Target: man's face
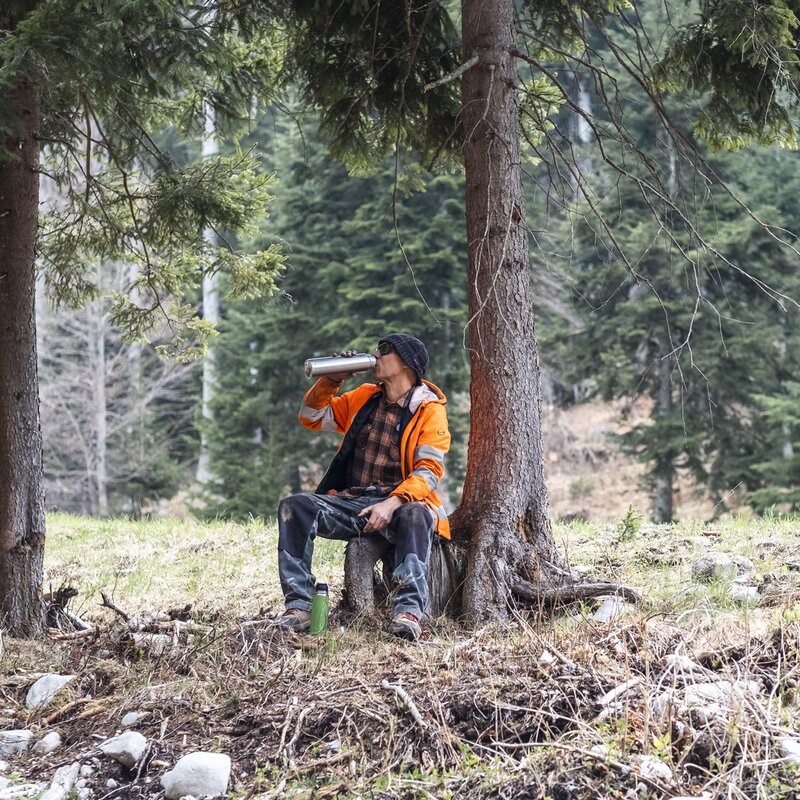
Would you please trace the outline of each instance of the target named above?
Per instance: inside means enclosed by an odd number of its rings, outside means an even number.
[[[374,378],[378,381],[386,381],[398,376],[402,375],[404,371],[410,369],[397,353],[392,345],[387,343],[383,343],[378,345],[372,354],[376,359],[376,364],[373,370]]]

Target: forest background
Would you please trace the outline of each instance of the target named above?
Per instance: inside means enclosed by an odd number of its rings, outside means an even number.
[[[786,298],[798,297],[797,251],[776,241],[774,229],[796,246],[792,230],[800,216],[800,164],[796,150],[778,147],[712,151],[692,132],[696,108],[678,94],[665,102],[674,123],[706,159],[701,171],[684,165],[638,86],[603,48],[608,44],[599,34],[591,45],[617,86],[610,108],[594,71],[553,61],[552,68],[571,91],[570,104],[550,96],[549,132],[571,151],[581,177],[559,171],[531,135],[524,157],[535,310],[543,355],[546,458],[556,514],[597,519],[635,505],[662,523],[685,511],[714,517],[732,509],[794,511],[798,504],[797,306]],[[111,324],[113,299],[131,279],[129,264],[97,265],[101,294],[77,309],[49,303],[43,280],[38,304],[39,354],[48,507],[97,516],[191,511],[209,517],[272,516],[280,495],[313,487],[336,446],[335,437],[311,435],[296,423],[296,411],[309,382],[302,370],[303,359],[347,348],[370,350],[387,330],[412,331],[429,345],[432,379],[446,394],[454,444],[448,460],[447,498],[456,507],[464,473],[469,416],[463,174],[454,167],[431,171],[407,152],[376,165],[342,164],[333,157],[319,118],[291,96],[265,110],[243,144],[256,155],[263,175],[273,175],[268,213],[237,246],[254,250],[282,248],[284,266],[271,297],[225,300],[225,283],[204,296],[199,274],[195,301],[220,327],[207,355],[196,361],[171,361],[158,353],[171,331],[148,343],[127,338]],[[644,159],[629,166],[633,177],[656,164],[672,201],[659,212],[638,183],[611,169],[593,128],[619,114]],[[226,147],[224,136],[182,142],[167,125],[161,143],[180,164],[200,163],[211,147]],[[642,27],[655,32],[673,23],[660,3],[637,4]],[[701,252],[683,222],[687,220],[711,248]]]

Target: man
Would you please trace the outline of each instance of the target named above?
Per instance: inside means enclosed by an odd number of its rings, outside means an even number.
[[[393,333],[382,338],[373,354],[377,362],[373,370],[375,381],[336,396],[349,373],[322,376],[306,394],[299,418],[307,429],[336,431],[344,434],[340,447],[315,493],[301,493],[284,498],[279,505],[279,572],[287,609],[277,622],[279,626],[301,632],[309,629],[311,602],[315,586],[311,565],[315,536],[345,540],[364,534],[382,536],[394,544],[394,579],[398,582],[388,632],[414,641],[421,636],[420,620],[428,601],[427,570],[433,530],[446,539],[450,534],[447,517],[435,490],[444,470],[444,458],[450,444],[444,396],[436,386],[423,379],[430,361],[424,344],[411,334]]]

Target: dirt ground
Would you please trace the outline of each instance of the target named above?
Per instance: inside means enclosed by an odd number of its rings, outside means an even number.
[[[577,404],[564,409],[545,407],[543,416],[545,467],[553,518],[565,520],[580,519],[592,522],[615,522],[623,517],[630,506],[648,516],[652,506],[652,500],[642,481],[644,466],[621,452],[612,435],[621,433],[649,418],[650,400],[642,399],[633,404],[628,401],[603,402],[598,400]],[[685,476],[680,476],[676,483],[673,499],[677,520],[709,520],[716,512],[712,501]],[[736,497],[728,499],[729,505],[736,505]]]

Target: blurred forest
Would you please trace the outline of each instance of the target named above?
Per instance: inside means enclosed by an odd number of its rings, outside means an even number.
[[[691,164],[659,123],[639,84],[610,56],[604,68],[616,91],[610,99],[596,70],[581,70],[579,59],[563,64],[554,53],[550,68],[571,91],[569,104],[550,96],[546,136],[550,150],[571,150],[575,171],[560,170],[533,133],[525,154],[527,216],[549,431],[545,431],[548,469],[566,474],[575,515],[592,517],[591,493],[603,489],[594,474],[633,460],[641,485],[618,497],[620,510],[647,491],[645,513],[662,522],[675,518],[680,487],[695,486],[716,515],[744,503],[756,512],[796,510],[800,502],[798,342],[798,254],[792,230],[800,217],[800,157],[796,150],[776,147],[712,151],[693,134],[689,102],[674,94],[662,106],[704,161]],[[446,393],[454,442],[447,466],[446,496],[455,507],[463,478],[469,423],[464,180],[457,168],[433,170],[402,152],[373,169],[339,163],[332,155],[319,118],[290,97],[266,110],[247,137],[265,175],[274,173],[268,214],[250,240],[236,241],[239,247],[263,250],[280,245],[286,261],[275,292],[261,299],[222,300],[197,281],[195,304],[219,324],[208,355],[195,361],[171,360],[158,350],[171,334],[166,328],[150,344],[128,339],[110,323],[115,292],[131,278],[129,264],[98,264],[102,293],[78,310],[51,306],[42,290],[38,305],[40,379],[48,507],[85,514],[133,516],[185,509],[210,517],[272,516],[280,495],[314,486],[337,443],[336,437],[310,434],[296,423],[296,412],[309,382],[302,370],[303,359],[349,348],[369,351],[385,331],[411,331],[427,343],[431,356],[430,378]],[[573,457],[575,448],[590,447],[584,435],[563,430],[576,406],[596,415],[606,440],[582,468]],[[205,141],[179,141],[168,126],[161,142],[181,164],[202,160],[211,142],[225,151],[226,139],[210,130]],[[647,1],[638,8],[643,33],[655,39],[667,21],[666,5]],[[597,132],[615,116],[623,120],[629,142],[600,141]],[[591,44],[595,63],[603,63],[607,39],[599,34]],[[527,113],[531,129],[541,130],[540,107]],[[647,188],[656,174],[669,202]],[[643,157],[628,164],[624,152],[632,143]]]

